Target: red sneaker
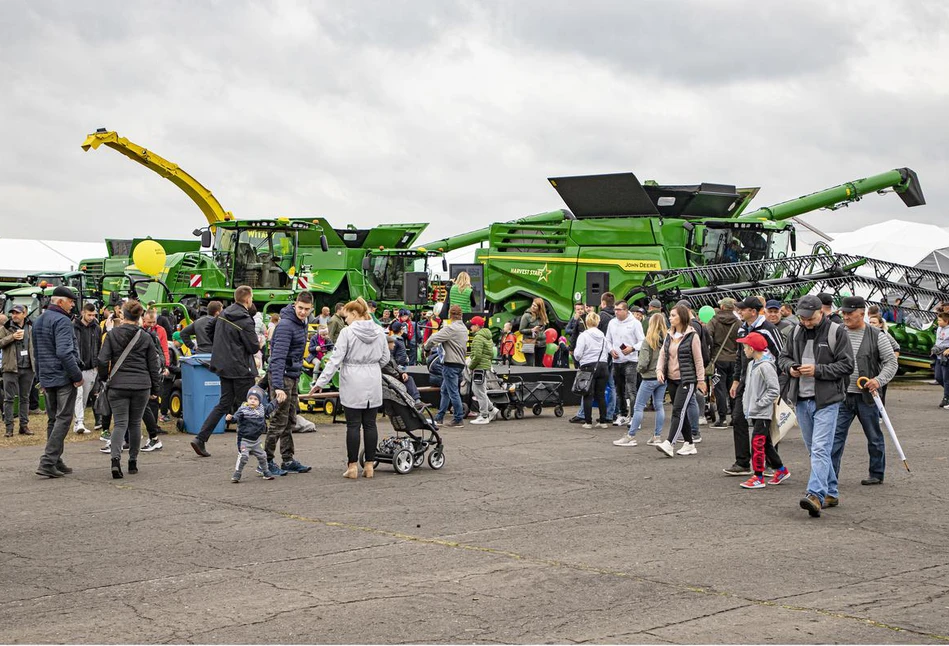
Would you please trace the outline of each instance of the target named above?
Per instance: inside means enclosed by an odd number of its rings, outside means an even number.
[[[787,467],[783,467],[775,471],[773,477],[766,484],[772,485],[776,485],[780,484],[791,476]]]
[[[756,489],[765,488],[766,486],[764,479],[760,477],[754,475],[746,481],[741,483],[740,486],[747,489]]]

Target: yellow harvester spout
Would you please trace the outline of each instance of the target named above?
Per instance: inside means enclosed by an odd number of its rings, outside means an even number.
[[[96,149],[103,144],[150,169],[171,182],[187,194],[196,205],[201,209],[210,225],[225,221],[234,220],[233,213],[224,210],[222,206],[209,190],[177,165],[120,136],[115,131],[100,130],[87,136],[81,147],[85,151]]]

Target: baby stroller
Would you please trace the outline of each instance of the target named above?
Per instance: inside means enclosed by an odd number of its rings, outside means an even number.
[[[492,370],[483,370],[487,395],[493,406],[500,410],[502,419],[509,420],[512,415],[517,419],[522,419],[524,415],[524,407],[522,399],[523,380],[520,376],[506,375],[498,375]],[[474,377],[473,371],[467,367],[463,373],[460,391],[464,402],[466,414],[469,410],[477,410],[477,401],[473,396],[471,384]]]
[[[541,415],[545,407],[553,407],[555,416],[561,418],[564,414],[564,410],[562,397],[563,383],[563,378],[557,374],[548,377],[551,381],[524,382],[523,386],[525,407],[531,407],[532,413],[536,416]]]
[[[443,444],[430,411],[421,412],[417,410],[413,399],[399,380],[384,374],[382,378],[383,396],[383,411],[389,418],[396,435],[383,438],[380,442],[376,452],[375,466],[382,462],[391,464],[397,474],[407,474],[414,469],[422,466],[428,453],[428,464],[434,470],[440,470],[445,464]],[[365,466],[365,451],[359,454],[359,465]]]

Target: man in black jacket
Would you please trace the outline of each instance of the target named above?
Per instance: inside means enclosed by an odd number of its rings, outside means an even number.
[[[212,343],[210,370],[220,377],[221,396],[218,403],[209,414],[198,434],[191,442],[192,449],[200,456],[210,457],[205,446],[215,428],[225,415],[236,411],[249,390],[256,382],[257,372],[254,356],[260,349],[253,319],[248,309],[253,306],[253,292],[249,286],[240,286],[235,291],[233,304],[229,306],[217,317],[213,318],[208,330]]]
[[[96,318],[96,309],[93,304],[86,302],[83,307],[79,319],[74,322],[74,331],[80,358],[79,362],[83,377],[83,383],[77,390],[77,396],[74,417],[74,431],[78,434],[88,434],[92,432],[84,427],[84,413],[95,382],[97,371],[97,359],[101,343],[101,331]]]
[[[182,343],[196,353],[201,354],[208,354],[212,352],[212,341],[209,329],[214,325],[214,319],[218,317],[224,307],[220,301],[212,301],[208,303],[206,316],[201,317],[182,329],[181,334]],[[173,335],[169,334],[169,338]]]
[[[800,501],[800,507],[808,512],[811,517],[819,517],[824,506],[835,506],[837,501],[827,494],[833,469],[832,452],[839,409],[846,396],[847,384],[855,365],[853,350],[846,330],[843,326],[833,322],[821,310],[821,299],[809,295],[800,299],[797,309],[800,325],[793,331],[778,360],[779,374],[790,377],[787,400],[794,405],[804,442],[810,456],[811,470],[805,495]]]
[[[743,352],[738,351],[729,395],[735,400],[732,418],[735,463],[730,467],[723,469],[724,474],[738,476],[751,475],[751,450],[749,428],[741,403],[744,390],[746,365],[749,361]],[[782,346],[781,335],[771,323],[760,312],[763,304],[758,298],[749,296],[736,305],[742,323],[738,330],[738,338],[742,338],[753,332],[758,332],[767,340],[768,350],[775,359],[779,356]],[[779,378],[783,384],[786,377],[782,377],[779,370]]]

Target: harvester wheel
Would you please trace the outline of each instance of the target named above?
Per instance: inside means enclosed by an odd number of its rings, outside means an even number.
[[[335,405],[332,400],[326,400],[324,404],[323,410],[324,414],[331,416],[333,415],[335,409]]]

